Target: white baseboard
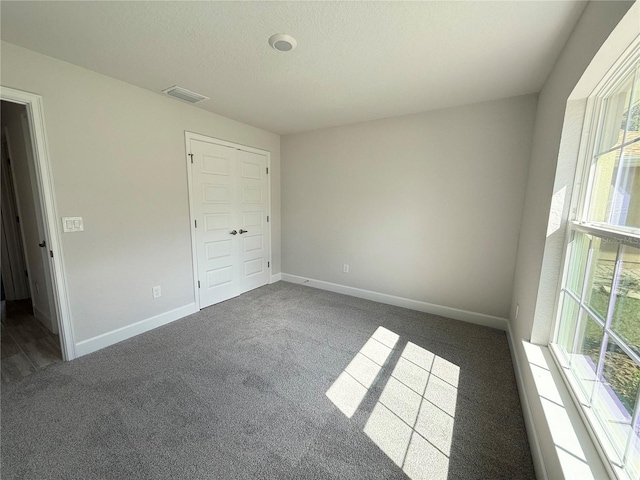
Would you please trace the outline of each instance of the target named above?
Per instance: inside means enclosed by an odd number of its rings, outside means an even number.
[[[508,320],[504,318],[453,308],[386,294],[328,282],[282,273],[281,278],[283,281],[300,284],[320,289],[343,294],[387,304],[432,314],[507,331],[508,327]]]
[[[195,302],[178,308],[109,332],[79,342],[75,344],[76,358],[99,350],[153,329],[172,322],[196,312],[197,311]]]
[[[52,320],[44,313],[34,305],[33,310],[34,317],[38,320],[49,330],[54,334],[58,334],[57,328],[53,324]]]
[[[536,423],[529,402],[526,388],[524,382],[520,365],[510,324],[508,324],[507,333],[507,338],[514,368],[514,372],[517,386],[522,407],[523,415],[533,461],[536,475],[539,480],[548,480],[548,477],[540,444],[536,429]]]
[[[269,284],[270,283],[274,283],[278,281],[282,280],[282,273],[279,273],[271,275]]]

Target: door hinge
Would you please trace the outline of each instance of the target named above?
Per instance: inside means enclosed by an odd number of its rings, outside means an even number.
[[[269,220],[269,216],[267,216],[267,222],[271,221]]]
[[[52,249],[51,251],[50,249],[50,257],[53,258],[54,256]]]
[[[193,163],[193,155],[194,154],[190,153],[188,155],[190,158],[192,165]]]
[[[196,229],[197,227],[197,220],[194,220],[195,226]]]
[[[198,281],[198,287],[200,290],[200,281]]]
[[[270,266],[270,262],[268,262],[268,269]]]
[[[19,216],[16,216],[16,222],[19,223],[20,223],[20,221]]]
[[[267,166],[266,168],[266,174],[270,173],[269,172],[269,168]]]

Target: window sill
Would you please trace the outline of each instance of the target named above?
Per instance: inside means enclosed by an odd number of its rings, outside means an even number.
[[[515,370],[534,462],[538,477],[542,479],[558,479],[567,478],[600,480],[606,478],[615,478],[624,479],[619,468],[615,467],[604,461],[604,457],[599,445],[594,439],[565,383],[563,375],[548,348],[523,341],[519,345],[510,337]]]
[[[548,351],[561,377],[562,387],[567,390],[580,417],[598,450],[603,462],[607,463],[610,471],[614,473],[616,478],[622,480],[629,480],[630,476],[622,469],[620,458],[616,452],[620,449],[624,449],[629,431],[621,426],[630,422],[630,418],[624,416],[622,406],[611,390],[610,396],[602,395],[597,395],[595,401],[606,419],[613,427],[609,433],[618,443],[618,449],[614,447],[612,438],[607,434],[593,409],[586,407],[588,403],[584,393],[578,382],[569,372],[563,352],[555,345],[550,345]],[[589,382],[596,382],[593,371],[593,365],[583,358],[582,365],[578,360],[578,372]],[[619,430],[614,429],[616,424],[620,425]]]

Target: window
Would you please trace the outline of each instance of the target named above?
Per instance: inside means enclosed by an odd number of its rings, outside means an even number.
[[[598,93],[590,98],[585,151],[588,159],[576,189],[580,199],[573,220],[569,221],[563,280],[557,307],[558,317],[551,350],[564,368],[567,378],[615,471],[622,478],[640,479],[640,61],[637,55],[605,83]]]

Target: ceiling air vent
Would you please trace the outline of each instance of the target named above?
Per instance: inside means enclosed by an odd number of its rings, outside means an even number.
[[[163,89],[163,93],[193,104],[209,99],[209,97],[204,96],[181,87],[177,86],[173,86],[169,88],[164,90]]]

